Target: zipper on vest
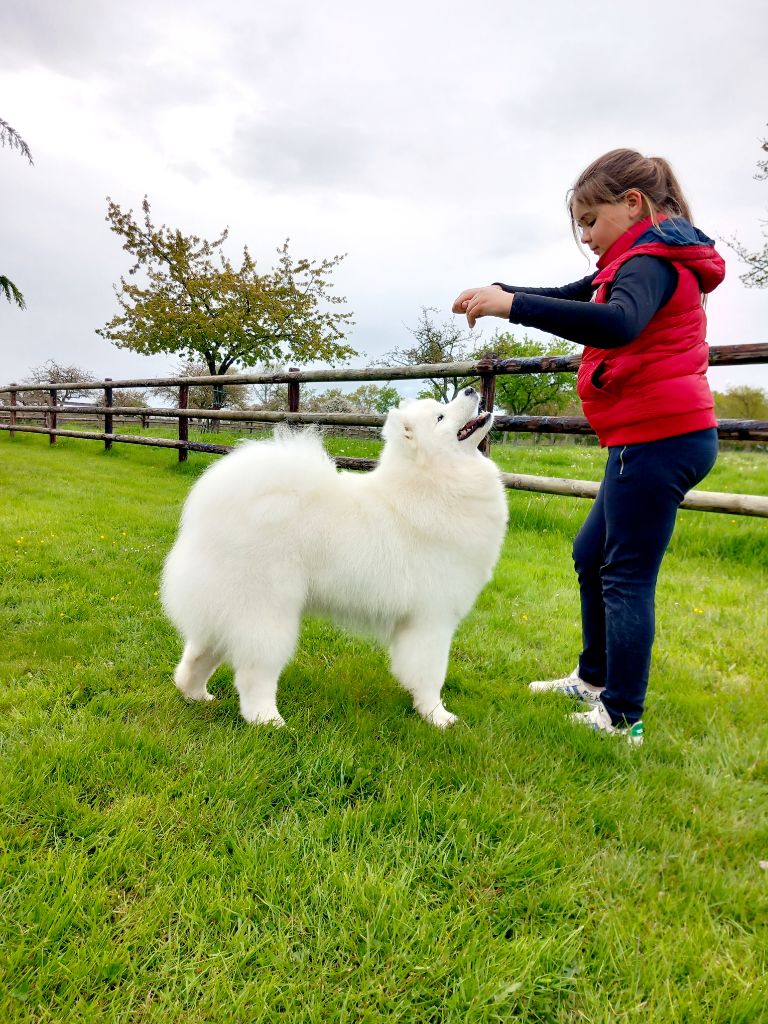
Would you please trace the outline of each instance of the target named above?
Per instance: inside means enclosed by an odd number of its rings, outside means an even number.
[[[623,475],[624,469],[624,455],[626,451],[627,447],[626,444],[621,450],[619,458],[620,458],[620,471],[619,475]]]

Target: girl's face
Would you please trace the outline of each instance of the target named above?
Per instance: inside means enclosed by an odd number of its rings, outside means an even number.
[[[572,209],[573,218],[580,233],[582,244],[589,247],[598,257],[605,253],[621,235],[645,216],[642,194],[632,189],[618,203],[601,203],[590,205],[574,201]]]

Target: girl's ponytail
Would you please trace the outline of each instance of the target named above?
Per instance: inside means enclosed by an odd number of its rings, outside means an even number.
[[[568,195],[568,206],[573,222],[573,206],[576,201],[584,205],[620,202],[629,190],[637,190],[642,194],[650,216],[655,221],[657,213],[663,213],[671,218],[682,217],[692,223],[691,210],[675,174],[669,163],[662,157],[646,157],[636,151],[628,149],[616,149],[605,154],[588,166],[579,177]]]
[[[672,217],[681,216],[692,223],[692,217],[690,209],[681,187],[673,170],[668,161],[661,157],[648,157],[649,161],[655,165],[658,171],[660,189],[658,193],[666,195],[666,204],[658,206],[661,211]]]

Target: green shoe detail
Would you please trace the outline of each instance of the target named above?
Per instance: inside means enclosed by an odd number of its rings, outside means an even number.
[[[627,729],[627,738],[628,742],[636,744],[642,744],[644,737],[644,727],[642,721],[638,721]]]

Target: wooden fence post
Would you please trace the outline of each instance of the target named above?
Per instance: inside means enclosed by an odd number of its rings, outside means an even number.
[[[48,415],[48,421],[49,430],[54,431],[57,427],[57,414],[55,410],[57,399],[57,393],[56,389],[49,389],[49,401],[51,408],[51,410]],[[49,435],[49,444],[54,445],[57,439],[55,434],[51,432]]]
[[[288,384],[288,412],[299,412],[299,407],[300,395],[299,391],[300,385],[298,381],[290,381]],[[299,368],[295,367],[289,367],[288,373],[299,372]]]
[[[183,442],[188,442],[188,428],[189,422],[187,416],[179,416],[178,432],[179,440]],[[187,409],[189,400],[189,384],[181,384],[179,387],[179,409]],[[188,451],[186,447],[180,447],[178,453],[178,462],[186,462],[188,458]]]
[[[110,435],[113,433],[113,417],[111,413],[105,411],[104,420],[104,433]],[[104,392],[104,403],[106,408],[110,408],[113,404],[113,389],[110,387],[105,387]],[[104,444],[105,450],[111,450],[112,446],[112,438],[106,438]],[[111,381],[113,378],[105,378],[106,381]]]
[[[480,409],[492,412],[495,403],[496,375],[491,370],[497,357],[495,353],[485,353],[478,364],[482,381],[481,400]],[[485,456],[489,457],[491,440],[489,432],[479,445],[479,449]]]
[[[10,393],[10,415],[9,417],[10,429],[9,433],[12,440],[15,436],[15,432],[13,428],[15,427],[17,420],[17,393],[15,390]],[[12,383],[11,387],[16,387],[16,383]]]

